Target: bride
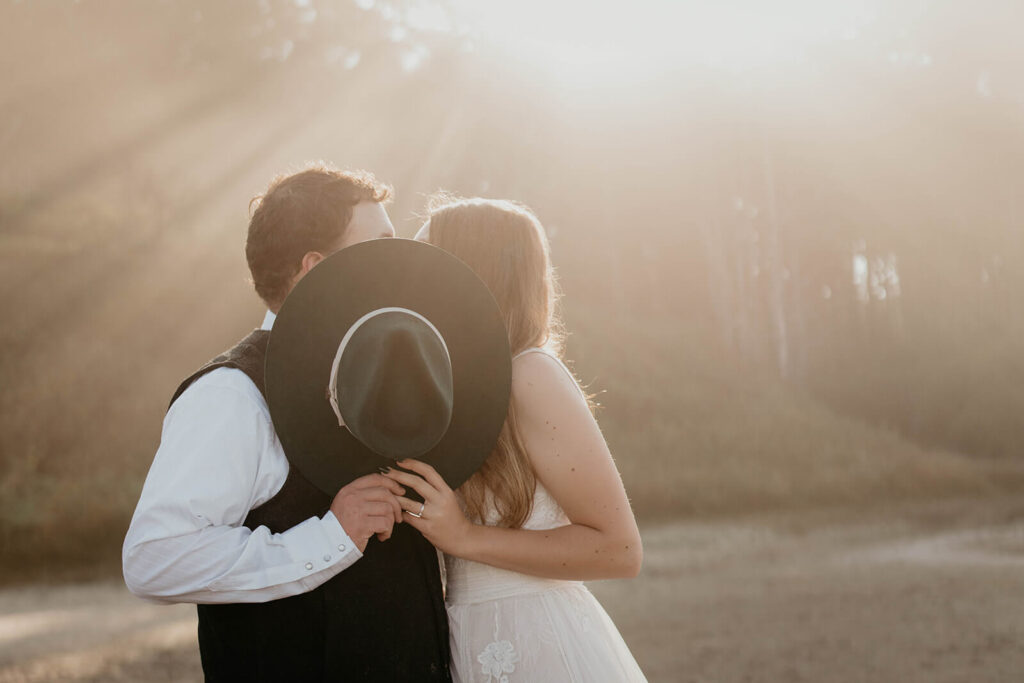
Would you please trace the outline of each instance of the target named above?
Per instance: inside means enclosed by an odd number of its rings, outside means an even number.
[[[423,503],[400,497],[405,519],[445,554],[447,581],[446,601],[450,626],[454,681],[499,683],[548,683],[646,680],[613,623],[582,580],[636,577],[642,562],[641,539],[620,478],[584,392],[559,357],[561,339],[555,309],[555,285],[544,230],[532,212],[514,202],[470,199],[450,201],[433,209],[417,238],[443,248],[466,262],[489,287],[505,316],[512,352],[512,402],[497,446],[481,469],[455,493],[430,466],[412,459],[398,463],[419,477],[393,469],[386,475],[420,493]]]

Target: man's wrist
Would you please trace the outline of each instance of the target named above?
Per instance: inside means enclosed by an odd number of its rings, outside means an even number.
[[[332,510],[328,510],[322,519],[325,531],[329,537],[332,548],[341,553],[356,552],[360,558],[362,553],[356,543],[348,534]]]

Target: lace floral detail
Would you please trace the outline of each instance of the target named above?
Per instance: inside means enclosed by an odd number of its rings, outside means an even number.
[[[488,680],[496,680],[500,683],[508,683],[509,679],[505,674],[515,672],[515,663],[519,661],[520,655],[515,652],[513,644],[508,639],[489,643],[484,651],[478,655],[477,659],[482,665],[482,672],[488,676]]]

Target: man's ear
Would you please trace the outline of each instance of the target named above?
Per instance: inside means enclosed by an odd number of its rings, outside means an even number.
[[[300,277],[306,274],[317,264],[324,259],[324,255],[319,252],[311,251],[304,254],[301,264]]]
[[[293,277],[285,295],[286,296],[297,283],[316,265],[326,257],[319,252],[311,251],[305,254],[301,261],[299,271]],[[271,307],[271,310],[276,314],[278,311]],[[277,304],[278,309],[281,304]]]

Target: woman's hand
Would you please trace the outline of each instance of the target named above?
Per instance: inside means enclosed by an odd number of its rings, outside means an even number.
[[[423,504],[402,496],[395,496],[403,510],[403,520],[421,532],[435,547],[448,554],[463,557],[475,525],[466,518],[453,491],[433,467],[417,460],[408,459],[397,462],[402,467],[416,473],[412,474],[393,469],[386,472],[385,476],[417,492],[424,500]]]

